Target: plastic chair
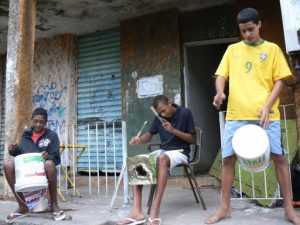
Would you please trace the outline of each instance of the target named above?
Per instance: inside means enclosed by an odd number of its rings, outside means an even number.
[[[185,171],[187,176],[193,193],[197,204],[201,201],[202,206],[204,210],[206,210],[206,206],[202,197],[201,191],[197,181],[194,174],[193,169],[194,166],[200,163],[201,150],[202,144],[202,131],[201,129],[197,127],[196,129],[197,139],[196,144],[194,144],[194,148],[191,148],[191,155],[190,159],[188,163],[183,163],[176,166],[177,167],[183,167]],[[151,210],[153,199],[156,189],[156,184],[152,184],[151,186],[147,204],[148,209],[147,214],[149,215]],[[160,147],[160,144],[150,144],[149,146],[148,144],[148,149],[150,152],[152,151],[154,146],[159,147]]]

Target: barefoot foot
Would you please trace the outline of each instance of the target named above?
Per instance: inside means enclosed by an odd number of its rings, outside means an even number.
[[[205,222],[207,224],[212,224],[216,223],[221,220],[224,219],[231,217],[231,214],[230,210],[223,210],[219,209],[215,214],[208,218]]]
[[[286,213],[285,216],[286,219],[296,225],[300,225],[300,217],[294,212],[290,212],[292,213]]]

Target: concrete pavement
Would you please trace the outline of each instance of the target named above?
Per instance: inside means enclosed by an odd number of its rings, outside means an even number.
[[[130,204],[123,206],[121,197],[117,198],[114,205],[114,209],[110,210],[108,206],[111,199],[107,197],[89,196],[79,198],[77,197],[67,196],[67,202],[60,202],[60,205],[63,209],[70,210],[65,213],[72,217],[72,220],[62,221],[53,221],[51,213],[32,214],[27,217],[19,219],[13,224],[18,225],[52,225],[56,224],[67,225],[109,225],[113,224],[120,219],[126,216],[131,207],[132,201]],[[207,208],[205,212],[200,205],[196,204],[191,190],[177,185],[168,185],[166,190],[161,208],[162,225],[202,225],[207,217],[215,212],[219,206],[220,190],[213,188],[206,188],[202,190],[203,195]],[[284,212],[283,208],[275,208],[271,209],[267,208],[259,207],[247,200],[234,200],[232,203],[232,218],[226,219],[217,224],[224,225],[286,225],[291,224],[283,218]],[[0,225],[5,224],[5,217],[16,208],[17,204],[12,201],[6,201],[0,200]],[[146,212],[146,202],[150,188],[146,187],[144,193],[143,205]]]

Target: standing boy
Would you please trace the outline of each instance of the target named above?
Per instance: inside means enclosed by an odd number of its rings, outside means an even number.
[[[229,80],[229,93],[224,136],[224,143],[222,149],[222,156],[223,160],[222,171],[222,190],[221,203],[220,207],[216,213],[205,221],[208,224],[214,224],[220,220],[231,216],[230,205],[230,193],[233,183],[236,158],[232,146],[232,137],[236,130],[242,126],[248,124],[256,124],[262,126],[267,133],[269,138],[271,151],[271,159],[274,161],[277,178],[281,188],[285,207],[285,218],[295,224],[300,225],[300,219],[296,214],[293,208],[292,202],[290,178],[288,170],[288,166],[284,158],[284,154],[281,144],[280,116],[278,108],[279,100],[279,95],[283,87],[283,80],[292,75],[281,50],[276,44],[263,40],[260,36],[259,32],[261,25],[259,14],[254,8],[245,8],[238,13],[237,20],[239,28],[244,40],[238,43],[230,45],[226,51],[216,72],[216,94],[213,101],[213,105],[218,109],[226,98],[224,91],[226,80]]]

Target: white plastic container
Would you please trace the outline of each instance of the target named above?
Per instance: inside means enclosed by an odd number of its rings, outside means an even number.
[[[15,158],[15,180],[16,178],[15,187],[15,191],[18,192],[30,192],[48,188],[48,183],[44,167],[44,161],[42,157],[41,153],[26,153],[28,154],[23,154],[16,157]]]
[[[270,162],[270,148],[268,136],[265,130],[261,127],[257,125],[249,124],[243,126],[236,131],[233,137],[232,141],[232,145],[237,157],[239,163],[241,167],[250,172],[259,172],[265,170],[269,166]]]

